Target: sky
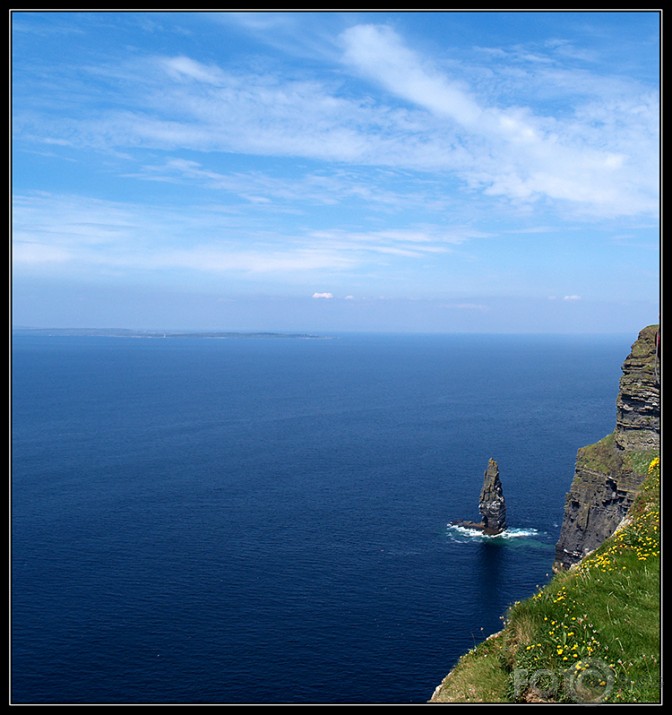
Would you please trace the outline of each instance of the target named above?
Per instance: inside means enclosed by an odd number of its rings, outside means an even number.
[[[13,11],[11,17],[12,320],[15,327],[68,327],[366,332],[633,333],[660,319],[660,16],[658,11],[422,12],[259,12]]]

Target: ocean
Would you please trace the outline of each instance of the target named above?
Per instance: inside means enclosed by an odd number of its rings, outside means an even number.
[[[17,331],[12,339],[11,577],[11,702],[20,703],[425,703],[461,654],[498,629],[507,607],[548,581],[577,449],[613,431],[620,367],[637,335],[341,335],[310,337],[151,337],[49,334]],[[478,519],[478,496],[489,457],[498,461],[510,527],[505,537],[484,538],[448,526],[452,519]]]

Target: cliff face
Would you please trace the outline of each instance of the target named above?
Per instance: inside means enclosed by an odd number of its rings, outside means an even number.
[[[623,371],[617,401],[617,409],[615,439],[617,446],[624,451],[637,451],[658,449],[660,441],[660,406],[659,361],[656,355],[658,326],[654,325],[642,330],[623,366]]]
[[[658,346],[658,325],[643,328],[623,365],[616,405],[616,426],[614,432],[599,442],[578,451],[573,482],[565,500],[564,516],[556,551],[554,570],[562,570],[570,567],[599,545],[614,532],[628,511],[646,474],[646,466],[653,453],[660,450],[660,402]]]

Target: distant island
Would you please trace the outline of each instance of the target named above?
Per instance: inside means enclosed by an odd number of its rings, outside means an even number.
[[[327,336],[322,336],[303,333],[225,331],[186,331],[164,330],[144,330],[113,328],[48,328],[18,327],[13,329],[13,333],[20,334],[36,334],[48,336],[85,336],[139,338],[155,339],[182,338],[240,339],[258,338],[267,339],[287,338],[298,339],[323,339]]]

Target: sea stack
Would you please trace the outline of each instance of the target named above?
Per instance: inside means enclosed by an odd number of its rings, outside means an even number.
[[[507,528],[506,517],[506,506],[501,483],[498,466],[495,460],[490,457],[484,476],[484,480],[479,501],[479,511],[481,515],[483,532],[488,535],[498,535]]]
[[[485,534],[492,536],[500,534],[507,529],[506,516],[506,507],[498,466],[495,460],[490,458],[485,473],[479,500],[479,510],[481,517],[481,522],[462,520],[451,522],[452,525],[481,531]]]

